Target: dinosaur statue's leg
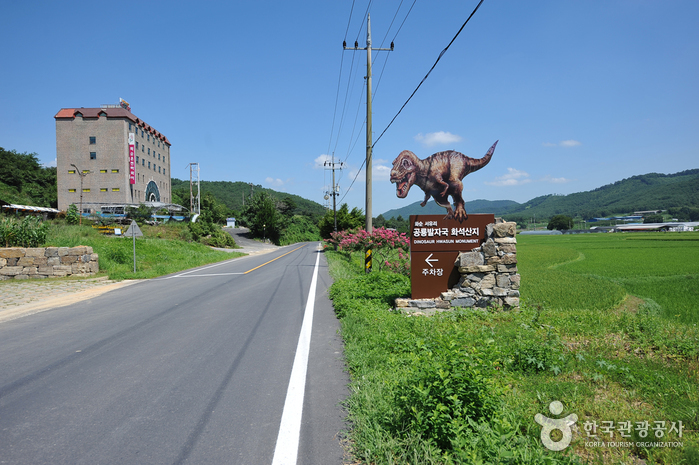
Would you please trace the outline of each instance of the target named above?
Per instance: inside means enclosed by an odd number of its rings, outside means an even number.
[[[465,203],[461,195],[463,187],[462,183],[460,181],[457,183],[452,183],[453,190],[451,194],[454,201],[454,205],[455,209],[454,218],[461,222],[462,222],[468,219],[468,216],[465,210]]]
[[[435,201],[438,205],[443,207],[447,209],[447,215],[443,219],[454,219],[454,212],[448,200],[448,195],[435,195],[434,197]]]
[[[428,192],[426,192],[425,195],[423,202],[419,205],[422,207],[424,207],[427,203],[427,202],[431,196],[432,195]]]

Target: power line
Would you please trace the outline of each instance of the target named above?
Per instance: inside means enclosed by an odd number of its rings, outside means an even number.
[[[393,123],[408,103],[416,93],[421,86],[426,80],[442,57],[450,47],[479,8],[484,0],[480,0],[480,1],[471,14],[463,24],[459,30],[447,46],[442,50],[437,59],[433,65],[425,76],[413,92],[390,122],[388,125],[374,142],[373,145],[377,143],[388,129]]]

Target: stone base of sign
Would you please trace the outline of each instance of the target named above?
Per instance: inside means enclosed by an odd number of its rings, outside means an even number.
[[[98,254],[94,253],[92,247],[86,246],[79,246],[71,248],[63,247],[30,248],[0,248],[0,280],[19,279],[39,279],[70,276],[91,276],[97,273],[99,269],[98,262]]]
[[[480,247],[458,255],[455,264],[461,276],[460,280],[453,288],[441,293],[441,296],[433,299],[417,299],[399,298],[395,300],[396,309],[406,313],[431,315],[438,312],[458,308],[474,308],[501,307],[507,309],[518,308],[520,304],[520,276],[517,269],[516,240],[516,222],[504,222],[498,217],[495,223],[486,226],[486,240]]]

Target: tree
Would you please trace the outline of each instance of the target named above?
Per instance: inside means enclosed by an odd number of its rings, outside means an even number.
[[[337,231],[347,231],[362,227],[365,223],[365,217],[361,210],[355,207],[350,212],[347,204],[343,203],[337,211]],[[328,210],[324,216],[319,222],[319,228],[322,239],[328,239],[334,230],[334,216],[332,210]]]
[[[274,242],[278,243],[282,227],[281,216],[277,210],[276,205],[276,201],[270,195],[262,190],[254,195],[246,205],[242,213],[253,237],[268,238]]]
[[[651,223],[663,223],[664,219],[662,214],[653,214],[645,216],[644,215],[643,222],[644,224]]]
[[[572,217],[565,215],[554,215],[550,220],[547,226],[547,230],[567,230],[571,228],[573,223]]]

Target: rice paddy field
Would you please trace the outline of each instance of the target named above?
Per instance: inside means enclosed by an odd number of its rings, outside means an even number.
[[[518,236],[520,271],[523,275],[522,292],[524,299],[531,303],[540,303],[548,308],[571,309],[609,309],[620,303],[627,294],[634,295],[653,305],[657,305],[663,317],[683,323],[699,323],[699,233],[616,233],[552,236]]]

